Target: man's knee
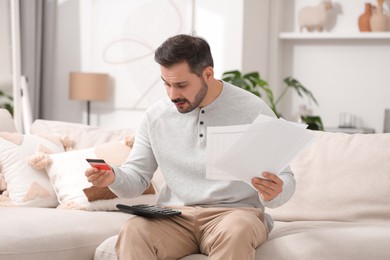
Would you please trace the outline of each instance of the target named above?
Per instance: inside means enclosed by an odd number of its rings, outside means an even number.
[[[268,233],[265,226],[264,222],[262,220],[262,213],[254,212],[249,212],[244,209],[240,210],[235,210],[226,214],[220,222],[216,225],[213,233],[210,237],[211,241],[215,242],[220,241],[226,241],[223,243],[250,243],[254,246],[260,245],[262,243],[268,238]]]
[[[150,225],[146,224],[147,220],[143,218],[139,217],[134,217],[130,219],[129,219],[124,223],[122,225],[120,231],[120,236],[125,236],[127,240],[133,238],[131,237],[138,239],[144,235],[142,234],[149,233],[149,231]]]
[[[236,243],[243,242],[252,242],[253,246],[257,246],[263,243],[268,237],[268,233],[266,229],[265,225],[263,221],[262,213],[259,214],[242,210],[238,210],[230,214],[226,219],[226,222],[221,225],[220,230],[223,236],[227,236],[230,240]]]

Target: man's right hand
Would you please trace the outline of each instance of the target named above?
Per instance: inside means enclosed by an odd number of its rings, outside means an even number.
[[[106,187],[114,182],[115,178],[115,173],[111,170],[100,170],[96,168],[92,167],[91,167],[87,169],[86,168],[85,175],[87,178],[88,182],[92,183],[94,186],[99,187],[101,188]]]

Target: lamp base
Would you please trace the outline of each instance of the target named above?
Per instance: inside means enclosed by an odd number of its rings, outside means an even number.
[[[87,124],[90,125],[90,102],[88,99],[87,104]]]

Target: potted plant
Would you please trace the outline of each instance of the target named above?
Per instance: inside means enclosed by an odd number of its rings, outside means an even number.
[[[4,91],[0,90],[0,108],[4,108],[8,110],[9,111],[12,116],[13,114],[13,100],[12,96],[6,94]]]
[[[318,105],[317,101],[311,92],[306,88],[297,80],[291,77],[286,77],[284,80],[285,86],[281,94],[276,98],[275,97],[272,90],[269,86],[268,82],[261,78],[260,74],[257,72],[252,72],[244,74],[237,70],[233,70],[222,73],[222,80],[244,89],[260,97],[262,96],[262,92],[266,93],[267,99],[266,101],[277,117],[281,117],[281,113],[278,111],[277,106],[278,104],[285,95],[289,89],[295,90],[300,97],[307,96],[309,100],[313,101],[314,103]],[[302,121],[308,124],[308,128],[314,130],[324,130],[321,118],[318,116],[305,115],[307,116],[301,116]]]

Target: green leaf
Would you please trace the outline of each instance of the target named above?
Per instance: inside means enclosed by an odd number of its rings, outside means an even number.
[[[297,80],[291,77],[286,77],[284,80],[285,84],[289,87],[291,87],[294,89],[295,89],[299,96],[303,97],[305,95],[316,104],[318,105],[318,103],[311,91],[310,91],[306,88]]]
[[[233,70],[222,73],[222,80],[230,83],[236,86],[244,89],[260,97],[261,97],[262,92],[265,92],[267,99],[266,101],[275,114],[279,117],[282,115],[278,112],[277,107],[278,102],[282,99],[289,89],[294,89],[297,94],[301,97],[307,96],[309,100],[313,102],[318,105],[317,101],[314,97],[311,91],[306,88],[297,80],[292,77],[288,77],[284,78],[284,82],[286,85],[281,94],[275,99],[275,97],[272,90],[269,86],[268,82],[261,78],[260,73],[255,71],[244,74],[237,70]],[[320,127],[323,129],[323,125],[317,127]]]
[[[302,121],[306,123],[308,125],[308,129],[315,130],[323,131],[324,129],[322,121],[320,117],[318,116],[313,116],[309,115],[307,116],[301,116]]]
[[[237,79],[240,79],[241,77],[241,73],[239,71],[235,70],[233,71],[228,71],[224,73],[223,72],[222,79],[222,80],[227,82],[231,82]]]

